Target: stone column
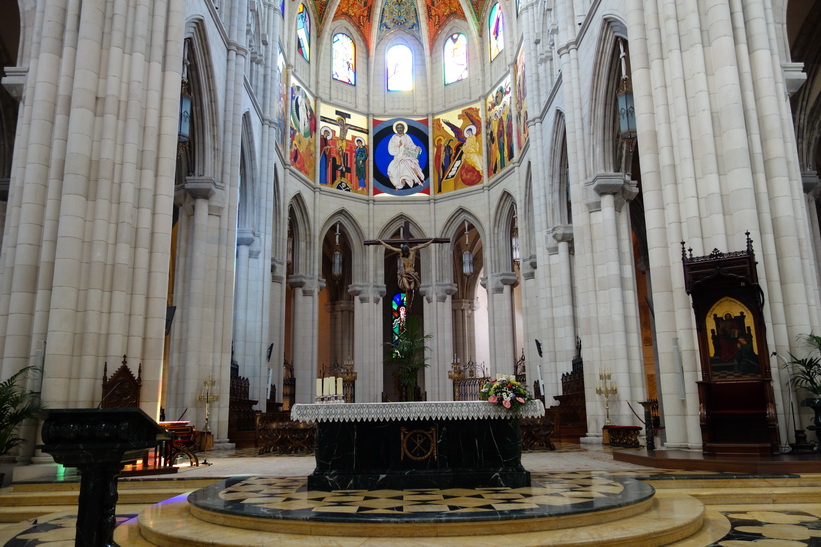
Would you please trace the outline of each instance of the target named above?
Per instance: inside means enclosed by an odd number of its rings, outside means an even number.
[[[349,292],[354,298],[353,303],[354,345],[353,358],[358,375],[356,387],[356,396],[357,402],[381,402],[382,398],[384,375],[381,319],[382,299],[386,292],[385,285],[376,285],[365,283],[354,283],[349,286]]]
[[[433,335],[429,345],[429,366],[425,370],[425,383],[428,401],[451,400],[452,395],[451,383],[446,372],[450,369],[454,348],[454,342],[452,337],[453,327],[452,304],[449,299],[457,290],[456,284],[452,283],[441,282],[420,287],[420,294],[425,296],[425,333]]]
[[[288,277],[288,283],[294,289],[293,313],[294,317],[293,334],[293,358],[294,374],[296,378],[296,403],[313,403],[316,395],[315,388],[315,381],[317,377],[316,346],[317,348],[316,325],[317,313],[316,298],[319,287],[320,280],[313,276],[298,274]]]
[[[635,394],[630,391],[635,379],[631,369],[637,365],[630,362],[630,344],[636,345],[637,340],[632,340],[627,324],[628,316],[633,317],[634,313],[628,314],[628,306],[635,308],[635,302],[626,302],[626,295],[633,294],[632,277],[624,278],[624,271],[633,271],[633,264],[625,264],[620,250],[631,243],[630,234],[626,233],[618,218],[619,213],[626,200],[634,198],[638,191],[635,183],[626,182],[622,174],[599,174],[591,182],[591,188],[600,199],[600,210],[591,214],[599,217],[600,227],[596,266],[597,273],[596,314],[599,335],[597,344],[602,348],[602,361],[586,372],[588,382],[594,387],[599,369],[606,368],[612,370],[613,378],[621,393],[611,399],[611,417],[618,425],[620,417],[626,419],[626,409],[621,408],[619,400],[635,400]],[[593,404],[593,415],[604,414],[604,406]]]
[[[512,286],[519,280],[516,272],[500,272],[491,275],[489,279],[489,287],[488,294],[491,306],[488,313],[492,313],[493,321],[491,327],[491,360],[489,364],[491,377],[497,374],[514,374],[514,364],[517,357],[514,345],[515,338],[514,333],[512,291]]]
[[[248,230],[239,230],[237,236],[237,252],[235,282],[235,295],[233,349],[234,360],[239,364],[239,375],[248,377],[250,372],[246,344],[248,337],[248,298],[249,254],[250,246],[254,241],[253,234]]]

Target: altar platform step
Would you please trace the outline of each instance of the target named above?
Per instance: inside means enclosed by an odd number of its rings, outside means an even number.
[[[359,524],[346,530],[340,523],[316,523],[303,534],[249,529],[256,522],[232,522],[244,527],[234,527],[227,523],[208,522],[194,516],[184,496],[146,509],[137,518],[117,527],[114,538],[121,547],[177,546],[182,545],[197,547],[201,546],[230,547],[275,545],[289,547],[309,545],[332,545],[340,547],[392,545],[398,547],[429,545],[452,547],[470,545],[478,547],[499,545],[499,536],[504,536],[504,543],[523,547],[549,545],[578,546],[601,545],[648,546],[665,545],[688,537],[701,530],[705,506],[695,498],[670,496],[661,492],[651,499],[631,507],[619,508],[598,513],[598,524],[587,515],[540,518],[526,524],[527,531],[522,531],[524,521],[505,520],[503,516],[491,521],[461,527],[462,535],[447,535],[448,524],[440,523],[431,527],[416,527],[417,533],[410,533],[407,526],[374,522],[369,525]]]
[[[682,469],[692,471],[704,471],[730,473],[761,474],[794,473],[821,473],[821,454],[816,452],[796,454],[781,454],[762,456],[741,456],[711,455],[704,454],[700,451],[679,450],[675,449],[650,451],[637,449],[613,451],[612,455],[614,460],[646,466],[669,469]]]
[[[59,511],[70,510],[76,512],[80,486],[78,482],[29,482],[16,483],[9,487],[0,489],[0,523],[13,523],[32,519]],[[215,479],[186,479],[182,480],[158,480],[118,481],[118,511],[126,510],[129,505],[138,506],[141,511],[145,506],[157,503],[185,492],[189,492],[213,483]]]

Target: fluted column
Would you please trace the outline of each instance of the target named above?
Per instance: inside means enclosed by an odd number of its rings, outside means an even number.
[[[491,375],[500,374],[514,374],[514,362],[518,356],[514,346],[515,338],[512,295],[512,286],[519,280],[516,272],[502,272],[489,275],[488,284],[489,301],[493,304],[490,309],[493,319],[491,326],[491,358],[490,369]]]
[[[349,286],[348,292],[353,296],[354,347],[353,358],[358,375],[356,387],[356,402],[381,402],[384,378],[383,352],[381,320],[382,300],[386,292],[385,284],[354,283]]]
[[[452,400],[451,383],[446,372],[450,369],[454,348],[453,336],[448,334],[453,332],[453,318],[451,296],[456,293],[457,288],[455,283],[441,282],[420,287],[420,295],[424,296],[425,310],[425,333],[432,336],[429,346],[429,366],[424,370],[427,401]]]
[[[254,241],[253,234],[248,230],[239,230],[237,237],[237,252],[235,282],[235,307],[234,316],[233,355],[239,366],[239,375],[248,377],[252,372],[249,366],[246,344],[248,337],[248,301],[249,297],[248,292],[249,260],[250,246]]]
[[[294,318],[293,333],[293,358],[294,374],[296,378],[296,403],[312,403],[315,399],[315,381],[317,377],[316,346],[317,348],[316,327],[317,312],[316,299],[320,281],[315,276],[301,275],[293,275],[288,278],[288,283],[294,290],[293,314]]]

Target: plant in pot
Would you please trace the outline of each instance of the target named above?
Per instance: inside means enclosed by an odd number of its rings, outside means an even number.
[[[790,360],[787,365],[790,373],[790,385],[794,388],[804,390],[809,396],[802,401],[802,406],[808,406],[814,410],[813,425],[807,428],[815,431],[821,442],[821,336],[810,333],[799,337],[810,349],[807,356],[800,358],[790,353]]]
[[[39,369],[30,366],[22,369],[0,383],[0,457],[10,456],[10,452],[25,441],[19,435],[19,428],[23,421],[37,416],[44,408],[40,401],[39,394],[29,389],[24,385],[29,373],[40,373]],[[0,472],[0,485],[4,475]]]
[[[393,374],[400,390],[400,399],[408,401],[414,401],[419,371],[429,366],[425,352],[429,349],[426,344],[433,336],[424,334],[417,317],[409,316],[406,320],[404,329],[393,343],[385,343],[385,356],[384,363],[393,367]]]

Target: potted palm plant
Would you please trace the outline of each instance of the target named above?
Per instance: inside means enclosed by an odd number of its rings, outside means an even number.
[[[39,373],[39,369],[32,367],[25,367],[0,383],[0,457],[14,458],[9,453],[25,441],[19,435],[19,428],[23,421],[34,417],[44,409],[40,401],[39,394],[27,388],[24,382],[29,373]],[[0,484],[3,484],[4,473],[0,473]]]
[[[800,358],[790,353],[790,360],[787,365],[790,373],[790,385],[794,388],[803,390],[810,395],[801,402],[802,406],[808,406],[814,410],[813,426],[808,428],[815,431],[821,442],[821,336],[810,333],[799,338],[811,349],[808,355]]]
[[[433,336],[424,334],[417,318],[412,316],[406,319],[405,327],[394,342],[385,344],[386,349],[385,364],[394,366],[393,375],[399,387],[402,399],[412,402],[415,398],[415,389],[417,385],[419,371],[429,366],[425,352],[429,349],[426,344]]]

